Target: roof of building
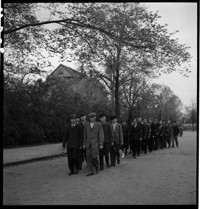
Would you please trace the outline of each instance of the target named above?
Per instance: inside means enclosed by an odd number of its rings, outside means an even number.
[[[72,77],[77,77],[82,75],[83,74],[73,69],[62,64],[61,64],[48,76],[50,77],[59,69],[61,68],[65,70],[72,75],[70,76]]]

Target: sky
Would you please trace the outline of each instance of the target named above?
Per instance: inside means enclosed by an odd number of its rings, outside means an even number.
[[[169,32],[174,32],[178,30],[179,31],[175,36],[175,38],[178,38],[180,44],[184,44],[189,47],[191,47],[189,50],[192,56],[191,65],[191,73],[187,75],[190,77],[185,77],[177,72],[172,73],[167,75],[166,74],[159,77],[159,78],[153,81],[156,83],[163,84],[169,86],[172,90],[181,100],[184,106],[191,104],[192,100],[197,98],[197,3],[157,3],[142,3],[147,9],[147,10],[155,12],[158,11],[159,16],[161,16],[159,23],[163,25],[168,24],[167,28]],[[61,63],[76,69],[77,67],[76,63],[72,62],[65,62]],[[52,65],[56,68],[60,63],[56,57],[52,61]]]
[[[149,11],[158,11],[158,13],[161,17],[159,23],[164,24],[168,24],[168,28],[169,32],[174,32],[177,30],[179,31],[176,36],[179,40],[179,44],[184,44],[189,47],[191,47],[189,51],[193,57],[191,63],[191,69],[192,73],[188,74],[189,78],[188,77],[184,77],[177,72],[172,73],[168,75],[163,75],[158,79],[154,81],[160,84],[164,84],[170,87],[174,93],[180,98],[184,105],[189,105],[193,99],[196,99],[197,95],[197,3],[143,3]]]

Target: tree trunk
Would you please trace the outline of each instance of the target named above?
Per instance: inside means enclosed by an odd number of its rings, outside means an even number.
[[[121,51],[120,46],[117,49],[117,58],[115,62],[115,73],[116,71],[115,78],[115,113],[119,121],[120,121],[120,111],[119,96],[119,77],[120,61],[120,55]]]

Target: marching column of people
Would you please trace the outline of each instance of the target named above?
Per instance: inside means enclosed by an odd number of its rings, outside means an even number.
[[[88,115],[89,121],[86,120],[87,116],[84,112],[78,118],[74,113],[70,117],[70,124],[66,127],[62,145],[63,149],[67,149],[68,166],[70,171],[68,175],[78,174],[81,169],[82,171],[82,165],[84,161],[87,163],[88,174],[85,176],[91,176],[99,173],[99,170],[104,170],[104,166],[106,162],[107,169],[120,163],[120,158],[123,158],[129,154],[132,154],[133,159],[140,156],[142,153],[146,154],[149,152],[155,151],[159,149],[164,149],[176,146],[177,147],[179,146],[178,137],[180,130],[175,120],[173,125],[169,119],[166,124],[165,121],[159,121],[155,118],[153,122],[149,119],[148,123],[146,118],[142,119],[143,118],[134,119],[131,123],[129,127],[124,120],[121,125],[117,121],[117,116],[111,116],[111,122],[106,121],[107,117],[103,112],[99,117],[99,123],[97,120],[96,122],[97,114],[93,112]]]

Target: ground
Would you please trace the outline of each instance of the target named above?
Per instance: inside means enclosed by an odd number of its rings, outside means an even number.
[[[134,159],[129,155],[125,158],[121,160],[121,164],[110,168],[106,168],[97,175],[86,177],[87,171],[85,162],[82,171],[77,175],[68,176],[67,157],[61,157],[54,159],[44,161],[40,161],[11,167],[7,167],[3,169],[3,204],[8,205],[97,205],[172,205],[181,205],[196,204],[196,191],[197,187],[196,178],[197,161],[196,136],[196,132],[184,132],[183,137],[179,137],[179,147],[165,149],[152,152]]]

